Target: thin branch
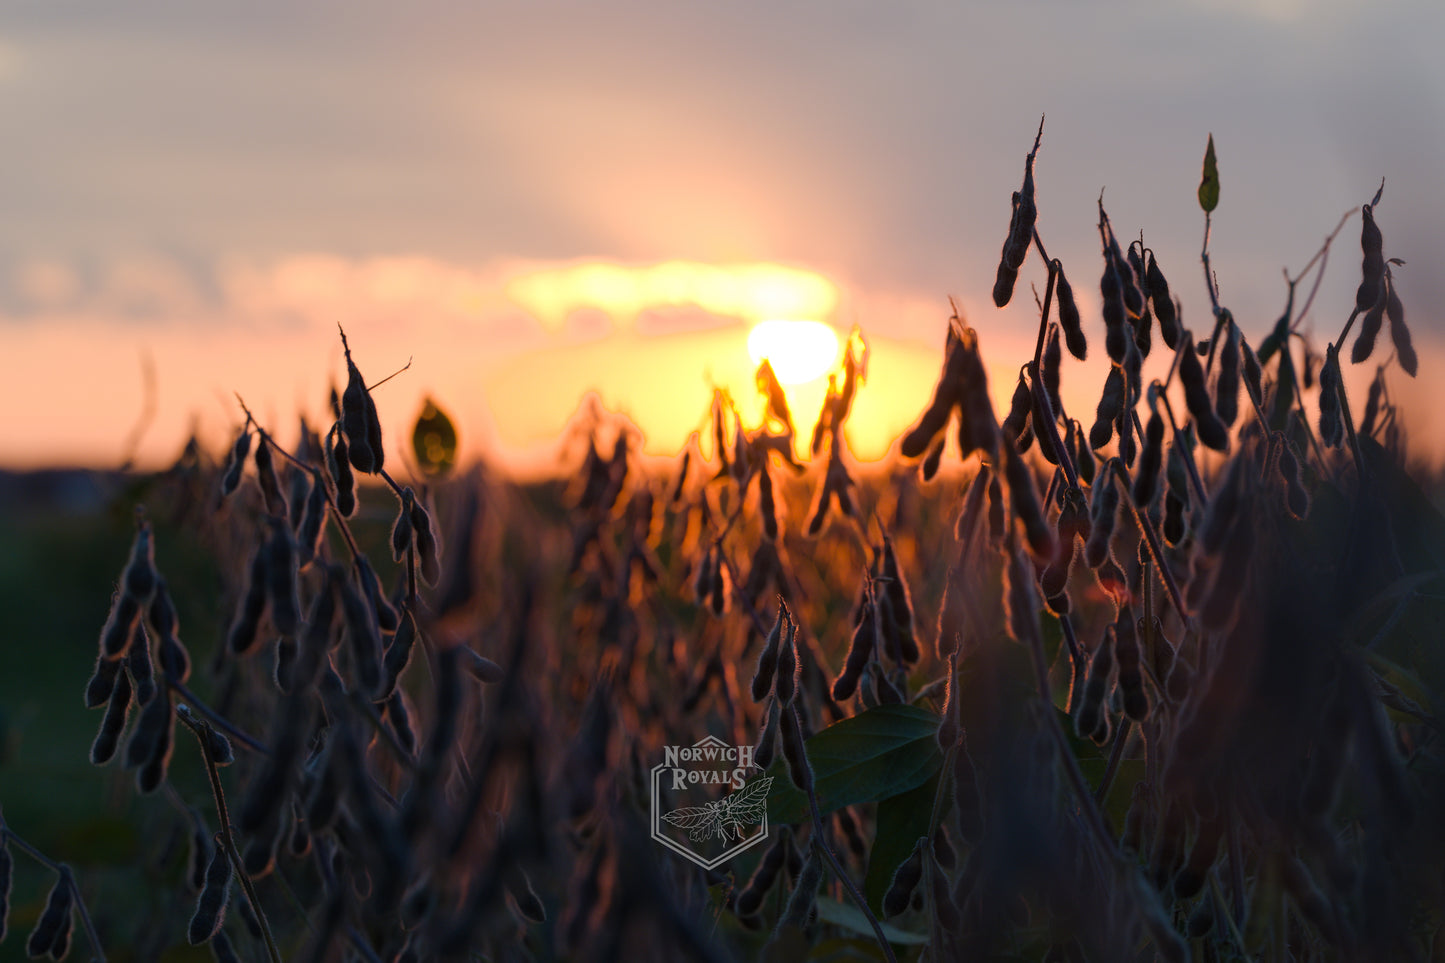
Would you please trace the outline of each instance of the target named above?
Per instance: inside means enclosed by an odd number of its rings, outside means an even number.
[[[1298,382],[1301,387],[1294,392],[1294,406],[1298,411],[1307,439],[1321,465],[1325,465],[1325,453],[1310,423],[1309,416],[1304,406],[1303,389],[1303,380]],[[1309,362],[1308,346],[1306,342],[1306,353],[1304,357],[1304,364],[1307,371]],[[1299,336],[1303,342],[1303,336]]]
[[[1181,351],[1176,349],[1171,358],[1170,366],[1162,383],[1161,392],[1168,389],[1178,368],[1181,355]]]
[[[208,705],[186,686],[166,675],[165,679],[167,686],[191,706],[211,724],[223,732],[236,742],[261,755],[271,755],[271,750],[264,743],[240,728]],[[400,809],[400,802],[373,777],[369,777],[372,787],[392,809]]]
[[[398,483],[383,469],[378,469],[377,474],[383,479],[396,495],[400,499],[403,495],[403,487]]]
[[[1322,245],[1296,276],[1292,280],[1297,283],[1313,268],[1316,263],[1327,259],[1331,244],[1345,225],[1350,217],[1356,213],[1357,208],[1352,206],[1344,212],[1336,226],[1326,237]],[[1321,264],[1321,273],[1325,265]]]
[[[236,398],[246,415],[249,423],[254,425],[263,442],[270,445],[272,449],[301,470],[306,471],[313,476],[313,485],[321,485],[331,513],[331,518],[335,520],[351,555],[354,561],[363,555],[350,530],[331,492],[324,484],[320,470],[301,461],[274,440],[260,425],[247,407],[238,392]]]
[[[1044,247],[1037,228],[1035,228],[1033,235],[1033,241],[1036,248],[1043,260],[1047,263],[1052,262]]]
[[[1045,423],[1042,427],[1047,430],[1049,438],[1059,459],[1059,463],[1071,488],[1079,488],[1079,477],[1070,452],[1064,444],[1058,429],[1056,416],[1042,384],[1040,373],[1041,354],[1048,329],[1048,315],[1052,300],[1057,278],[1061,270],[1060,262],[1050,261],[1049,273],[1034,359],[1030,366],[1031,372],[1031,388],[1036,410],[1043,414]],[[1035,425],[1035,433],[1039,432],[1041,426]]]
[[[210,707],[185,685],[166,674],[165,682],[167,686],[215,726],[235,741],[262,755],[270,755],[269,747],[232,723],[222,715]]]
[[[1364,463],[1349,404],[1342,376],[1336,379],[1336,389],[1341,408],[1341,415],[1357,470],[1363,478],[1364,472]],[[1337,371],[1339,371],[1338,348],[1334,343],[1327,347],[1326,364],[1333,360]],[[1351,314],[1350,322],[1354,321],[1356,311]],[[1344,331],[1348,332],[1349,322]],[[1340,344],[1343,344],[1343,333]]]
[[[1069,650],[1071,659],[1076,666],[1083,667],[1087,664],[1070,617],[1067,613],[1059,617],[1063,637]]]
[[[1186,628],[1193,628],[1193,621],[1184,605],[1181,593],[1171,570],[1165,562],[1160,544],[1151,522],[1135,502],[1132,495],[1132,484],[1126,470],[1116,459],[1114,465],[1118,482],[1122,485],[1124,496],[1135,517],[1137,526],[1144,537],[1157,569],[1174,606]]]
[[[1223,915],[1228,931],[1243,959],[1250,959],[1244,940],[1235,918],[1235,914],[1226,900],[1219,883],[1216,870],[1212,869],[1209,875],[1210,887],[1216,910]]]
[[[1050,711],[1045,714],[1049,721],[1046,727],[1055,744],[1057,754],[1063,761],[1065,772],[1085,820],[1094,834],[1097,843],[1116,865],[1123,865],[1124,860],[1098,806],[1089,789],[1055,712]],[[1045,665],[1041,633],[1034,632],[1030,641],[1033,652],[1040,698],[1046,707],[1052,707],[1053,703],[1046,670],[1038,668]]]
[[[1115,731],[1114,739],[1107,765],[1099,786],[1095,791],[1094,796],[1096,803],[1102,805],[1109,793],[1123,756],[1124,748],[1130,734],[1132,723],[1126,717],[1119,725]]]
[[[70,868],[65,864],[54,861],[14,832],[3,819],[3,811],[0,811],[0,843],[13,842],[17,848],[36,861],[59,875],[63,879],[69,879],[69,884],[75,907],[79,915],[88,940],[99,963],[106,963],[106,957],[90,914],[73,873],[64,873]]]
[[[1205,226],[1201,257],[1207,289],[1212,305],[1213,313],[1217,316],[1220,310],[1217,293],[1214,285],[1213,274],[1210,264],[1209,245],[1212,223],[1211,214],[1206,212]]]
[[[1172,406],[1162,388],[1157,394],[1164,407],[1169,422],[1174,443],[1182,452],[1182,459],[1188,471],[1188,476],[1202,507],[1207,506],[1208,502],[1208,496],[1205,489],[1191,450],[1186,446],[1182,446],[1182,433],[1176,422]]]
[[[810,786],[807,793],[814,831],[815,842],[829,863],[835,874],[871,925],[878,943],[882,949],[889,963],[897,963],[892,947],[882,929],[881,925],[854,882],[842,866],[828,842],[815,789]],[[794,728],[794,735],[800,745],[804,742],[796,709],[786,710],[787,724]]]
[[[372,703],[358,691],[349,690],[347,694],[355,709],[364,717],[380,738],[392,752],[405,770],[415,772],[418,768],[416,760],[401,744],[394,732],[386,726]]]
[[[1348,335],[1356,319],[1361,313],[1357,306],[1352,311],[1339,336],[1333,344],[1343,347],[1348,337]]]
[[[369,392],[391,380],[406,371],[411,367],[413,358],[410,355],[406,364],[389,375],[365,388]]]
[[[1295,284],[1305,276],[1318,259],[1319,263],[1319,269],[1304,306],[1297,317],[1295,323],[1296,328],[1308,313],[1317,292],[1321,284],[1327,264],[1330,246],[1351,215],[1356,211],[1354,207],[1345,212],[1336,228],[1327,237],[1323,245],[1306,266],[1290,283]],[[1286,280],[1290,280],[1286,272]]]
[[[1240,826],[1238,818],[1226,820],[1226,841],[1228,852],[1232,886],[1234,890],[1234,898],[1230,915],[1237,919],[1244,919],[1246,911],[1246,898],[1244,864],[1242,842],[1239,835]]]
[[[1039,368],[1048,330],[1048,316],[1058,269],[1055,262],[1050,261],[1048,265],[1048,277],[1044,302],[1040,310],[1040,324],[1031,368],[1036,374]]]
[[[177,717],[192,730],[200,745],[216,808],[220,829],[218,835],[238,877],[260,927],[262,936],[272,963],[283,962],[253,884],[245,869],[233,835],[218,767],[211,751],[211,741],[208,737],[212,730],[208,722],[193,715],[185,703],[181,703],[176,708]]]

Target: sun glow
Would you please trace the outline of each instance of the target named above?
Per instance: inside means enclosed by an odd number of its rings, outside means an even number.
[[[597,308],[607,313],[618,327],[628,328],[643,310],[691,305],[715,315],[753,321],[771,317],[826,317],[836,308],[837,290],[827,278],[812,272],[769,263],[718,265],[681,261],[635,266],[603,261],[590,261],[532,271],[513,278],[507,285],[506,294],[552,331],[561,327],[570,313],[581,308]]]
[[[748,336],[748,350],[755,366],[765,358],[769,360],[779,381],[788,385],[802,384],[820,378],[834,367],[839,355],[840,343],[837,334],[832,327],[820,321],[766,320],[754,326]]]

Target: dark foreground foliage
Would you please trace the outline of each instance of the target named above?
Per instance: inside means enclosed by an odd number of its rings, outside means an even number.
[[[217,960],[728,959],[1399,960],[1440,958],[1445,920],[1445,750],[1440,725],[1445,522],[1401,467],[1404,434],[1381,369],[1358,416],[1340,388],[1340,348],[1359,318],[1353,361],[1367,361],[1386,317],[1401,369],[1413,376],[1415,359],[1372,203],[1362,209],[1363,282],[1344,334],[1321,354],[1296,333],[1295,277],[1280,322],[1253,346],[1212,288],[1206,222],[1220,195],[1212,140],[1203,177],[1210,325],[1191,331],[1151,249],[1119,241],[1100,203],[1102,342],[1112,364],[1089,430],[1060,403],[1062,347],[1081,359],[1100,332],[1086,332],[1062,263],[1045,255],[1034,195],[1035,142],[1013,210],[994,295],[1004,305],[1032,249],[1047,271],[1036,354],[1022,368],[1008,415],[994,416],[978,334],[954,315],[933,400],[888,467],[862,472],[841,440],[868,365],[864,341],[854,336],[799,464],[791,411],[766,362],[757,377],[767,413],[750,426],[721,392],[710,411],[708,459],[697,440],[667,469],[646,463],[622,420],[596,415],[570,489],[510,486],[479,471],[452,476],[456,433],[434,404],[418,426],[413,469],[388,460],[371,388],[350,356],[333,423],[287,450],[249,413],[221,465],[196,447],[149,485],[88,682],[74,681],[100,719],[91,761],[125,768],[185,849],[169,915],[149,945],[208,944]],[[648,771],[665,747],[711,735],[756,749],[769,784],[769,841],[708,872],[650,840]],[[54,888],[27,936],[30,954],[66,957],[77,917],[92,956],[119,955],[126,924],[114,907],[84,901],[85,882],[0,822],[0,936],[16,850],[52,868]],[[181,524],[205,540],[221,573],[219,638],[187,637],[170,586],[185,582],[160,534]],[[1165,380],[1141,381],[1149,351],[1171,352]],[[177,785],[171,764],[184,757],[207,781]]]

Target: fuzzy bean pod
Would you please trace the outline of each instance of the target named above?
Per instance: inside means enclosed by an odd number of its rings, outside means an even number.
[[[114,755],[118,746],[120,736],[123,731],[131,704],[132,688],[130,680],[126,673],[120,673],[115,680],[114,684],[100,728],[92,744],[89,757],[92,764],[97,766],[106,764]]]
[[[1412,378],[1416,376],[1418,368],[1418,360],[1404,316],[1404,308],[1396,292],[1394,282],[1387,275],[1385,309],[1390,325],[1390,333],[1396,352],[1396,358],[1401,368]]]
[[[1118,668],[1118,684],[1122,697],[1124,714],[1133,721],[1140,722],[1146,718],[1150,708],[1148,696],[1144,688],[1141,664],[1141,652],[1135,619],[1128,605],[1121,609],[1114,627],[1115,660]]]
[[[924,851],[927,844],[927,837],[920,837],[912,852],[895,870],[882,902],[882,908],[885,917],[897,916],[907,909],[913,893],[922,879],[924,869],[923,862]]]
[[[287,516],[289,510],[285,497],[282,492],[270,445],[264,436],[255,451],[254,460],[258,480],[262,493],[265,510],[270,514],[276,516]]]
[[[1113,437],[1115,423],[1123,408],[1125,393],[1124,373],[1121,366],[1115,365],[1110,368],[1096,411],[1096,420],[1090,431],[1088,439],[1090,447],[1097,451],[1105,447]]]
[[[1065,342],[1071,354],[1078,360],[1085,360],[1087,356],[1087,340],[1083,332],[1080,314],[1072,288],[1063,271],[1061,264],[1057,266],[1056,293],[1058,300],[1059,323],[1064,333]]]
[[[1158,490],[1158,483],[1163,457],[1164,423],[1158,411],[1152,411],[1147,423],[1138,466],[1134,475],[1132,496],[1135,504],[1143,511],[1151,505]]]
[[[69,946],[71,929],[73,925],[74,890],[75,884],[72,872],[67,865],[61,863],[57,880],[49,892],[45,906],[29,936],[26,947],[27,956],[34,958],[49,954],[61,960]]]
[[[187,938],[190,945],[198,945],[212,939],[221,928],[229,898],[233,872],[233,867],[224,847],[216,846],[206,871],[204,882],[195,909],[188,925]]]
[[[1177,313],[1165,276],[1159,268],[1151,250],[1148,256],[1144,282],[1153,307],[1154,316],[1158,319],[1161,337],[1170,350],[1177,350],[1181,330]]]
[[[231,448],[221,484],[221,496],[229,496],[239,486],[246,459],[250,451],[252,440],[248,422],[241,430]]]
[[[1186,405],[1195,422],[1197,435],[1202,443],[1216,451],[1226,451],[1229,445],[1228,431],[1215,412],[1214,405],[1210,398],[1204,372],[1194,348],[1192,336],[1185,332],[1179,354],[1178,373],[1185,392]]]

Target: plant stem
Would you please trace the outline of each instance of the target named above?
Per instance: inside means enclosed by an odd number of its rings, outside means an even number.
[[[210,707],[184,684],[172,678],[167,673],[165,681],[168,687],[215,726],[237,742],[262,755],[270,755],[270,749],[265,744],[236,726],[219,713]]]
[[[1338,360],[1339,348],[1343,345],[1351,327],[1360,312],[1357,307],[1352,312],[1336,342],[1327,346],[1326,364],[1333,363],[1338,376],[1336,380],[1336,391],[1341,407],[1341,415],[1358,472],[1363,478],[1364,470],[1364,463],[1343,382],[1342,371]]]
[[[1212,222],[1211,214],[1206,212],[1204,235],[1201,256],[1207,290],[1212,304],[1213,312],[1217,315],[1220,309],[1210,264],[1209,245]]]
[[[1028,641],[1035,666],[1036,683],[1039,696],[1047,710],[1045,714],[1049,721],[1047,726],[1059,756],[1063,761],[1066,774],[1086,821],[1094,833],[1100,846],[1117,865],[1123,862],[1117,844],[1080,771],[1076,759],[1054,711],[1041,633],[1035,629]]]
[[[1249,956],[1241,933],[1235,919],[1235,915],[1225,898],[1215,872],[1211,871],[1209,875],[1211,892],[1215,902],[1215,908],[1217,912],[1223,915],[1228,930],[1243,959],[1248,960]]]
[[[1033,242],[1038,252],[1046,263],[1050,263],[1051,261],[1042,243],[1042,241],[1036,227],[1033,234]]]
[[[412,364],[413,359],[410,355],[405,365],[378,381],[370,385],[366,386],[366,390],[369,392],[391,380],[409,369]]]
[[[320,470],[299,460],[284,448],[275,442],[256,420],[238,393],[236,397],[251,424],[255,426],[262,439],[262,443],[270,444],[273,450],[277,452],[300,469],[309,472],[313,477],[313,485],[321,485],[332,517],[336,521],[353,559],[360,557],[362,553],[351,532],[330,490],[325,486]]]
[[[355,709],[362,715],[407,772],[415,772],[418,768],[416,759],[403,747],[395,734],[385,724],[378,714],[374,705],[358,692],[352,690],[347,693]]]
[[[1059,618],[1063,637],[1069,649],[1071,658],[1075,665],[1082,667],[1086,666],[1086,661],[1068,613]]]
[[[1043,415],[1044,426],[1035,425],[1035,432],[1046,429],[1070,487],[1079,488],[1078,475],[1071,456],[1064,445],[1057,426],[1057,419],[1043,387],[1040,375],[1041,356],[1048,328],[1048,317],[1056,281],[1061,266],[1057,260],[1049,263],[1049,272],[1034,359],[1030,365],[1031,387],[1036,410]]]
[[[1354,307],[1339,336],[1335,341],[1335,345],[1339,346],[1343,346],[1356,319],[1361,313],[1358,307]]]
[[[1232,886],[1234,890],[1234,899],[1230,914],[1237,919],[1243,919],[1245,914],[1245,878],[1242,845],[1239,835],[1239,827],[1237,818],[1228,820],[1226,828]]]
[[[1114,464],[1118,479],[1123,489],[1123,494],[1135,517],[1137,526],[1145,539],[1156,567],[1174,606],[1187,630],[1192,627],[1192,620],[1183,603],[1183,599],[1171,570],[1164,559],[1162,550],[1152,524],[1134,501],[1129,477],[1122,464],[1115,459]]]
[[[816,843],[838,878],[869,922],[889,963],[897,963],[893,950],[876,917],[860,892],[837,858],[828,842],[815,788],[810,786],[807,792]],[[794,727],[794,734],[800,745],[804,742],[797,711],[786,711],[785,723]]]
[[[240,728],[209,706],[185,685],[165,675],[166,685],[209,721],[209,723],[249,749],[261,755],[271,755],[271,750],[266,745]],[[396,798],[373,777],[369,777],[372,787],[392,809],[399,809],[400,805]],[[383,735],[391,735],[375,716],[374,709],[369,719],[378,726]],[[403,763],[407,758],[402,754]]]
[[[1322,246],[1294,279],[1290,283],[1297,284],[1310,270],[1319,261],[1319,270],[1305,303],[1294,323],[1296,327],[1308,313],[1322,280],[1327,265],[1330,248],[1334,240],[1356,209],[1352,207],[1346,210],[1334,229],[1326,238]]]
[[[1109,760],[1099,786],[1095,791],[1094,798],[1097,803],[1102,805],[1108,795],[1122,759],[1124,747],[1130,733],[1132,723],[1127,718],[1122,720],[1116,730]]]
[[[99,963],[106,963],[106,957],[90,914],[72,872],[69,877],[71,893],[88,940]],[[0,813],[0,843],[13,842],[16,847],[36,861],[64,878],[61,872],[65,865],[52,860],[13,831],[4,820],[2,811]]]
[[[258,922],[272,963],[282,963],[280,954],[270,930],[268,922],[249,876],[246,872],[233,835],[218,767],[212,755],[208,735],[212,727],[206,720],[196,718],[184,703],[177,706],[177,717],[190,728],[198,740],[212,791],[220,827],[220,837]]]
[[[1063,470],[1070,488],[1080,488],[1078,473],[1071,456],[1063,442],[1058,430],[1058,426],[1040,379],[1034,377],[1032,386],[1037,406],[1045,413],[1047,423],[1044,425],[1059,457],[1059,465]]]
[[[1048,276],[1045,296],[1040,315],[1040,325],[1033,359],[1030,365],[1030,369],[1036,377],[1040,366],[1048,328],[1048,318],[1054,286],[1058,269],[1052,260],[1048,265]]]
[[[1187,446],[1182,446],[1181,450],[1190,481],[1200,502],[1201,507],[1206,507],[1208,503],[1208,497],[1196,464],[1193,453]],[[1157,395],[1163,405],[1170,424],[1172,436],[1176,445],[1181,445],[1182,434],[1176,423],[1172,406],[1162,388]]]

